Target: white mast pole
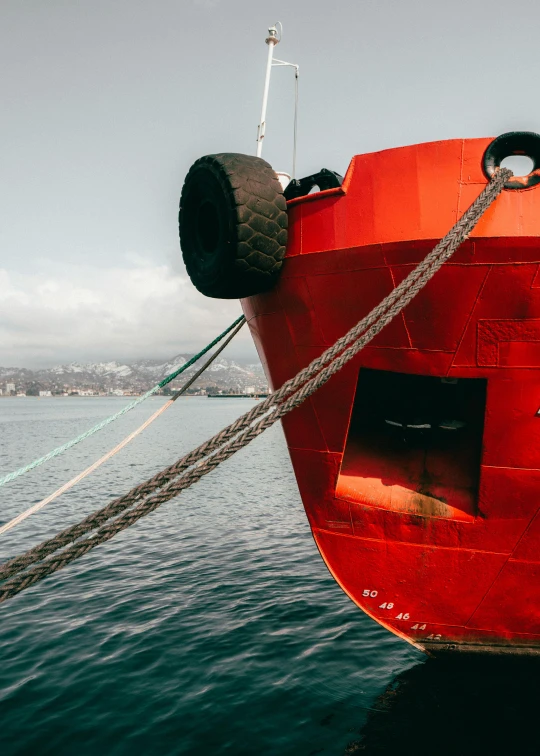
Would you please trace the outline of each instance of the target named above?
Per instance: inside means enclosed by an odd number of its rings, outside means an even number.
[[[273,60],[274,46],[279,43],[276,26],[269,27],[269,35],[265,41],[269,47],[268,54],[265,78],[262,107],[260,123],[258,127],[256,156],[261,158],[263,141],[265,135],[266,117],[271,72]]]

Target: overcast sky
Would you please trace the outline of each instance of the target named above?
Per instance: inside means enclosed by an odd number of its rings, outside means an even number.
[[[177,206],[183,179],[191,163],[203,154],[221,151],[254,152],[267,49],[264,41],[269,24],[281,20],[285,31],[276,55],[301,66],[298,173],[303,176],[324,167],[344,172],[353,154],[430,140],[496,135],[514,129],[540,131],[538,42],[539,0],[375,0],[287,0],[0,0],[0,210],[0,365],[43,366],[65,361],[165,357],[200,348],[240,312],[239,303],[207,299],[195,291],[184,272],[177,237]],[[279,170],[291,170],[293,73],[288,69],[274,69],[264,156]],[[228,354],[244,356],[252,351],[248,331]]]

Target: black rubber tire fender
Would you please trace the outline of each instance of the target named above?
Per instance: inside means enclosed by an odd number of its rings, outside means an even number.
[[[271,166],[261,158],[235,153],[222,153],[202,157],[193,164],[186,177],[180,198],[179,227],[181,250],[188,274],[195,287],[206,296],[227,299],[247,297],[271,289],[276,282],[282,267],[287,241],[287,207],[281,184]]]

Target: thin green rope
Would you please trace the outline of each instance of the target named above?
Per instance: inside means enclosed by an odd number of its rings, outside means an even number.
[[[222,339],[245,318],[243,314],[210,343],[181,367],[169,375],[147,392],[133,401],[118,412],[102,421],[84,433],[28,464],[0,478],[0,487],[34,468],[39,466],[62,453],[68,449],[84,440],[114,421],[150,397],[173,380],[197,361]]]

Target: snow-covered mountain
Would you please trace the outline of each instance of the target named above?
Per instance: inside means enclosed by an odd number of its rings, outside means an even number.
[[[125,362],[111,361],[107,362],[85,363],[74,362],[45,369],[30,370],[25,368],[0,367],[0,388],[7,383],[15,383],[23,392],[29,385],[38,384],[39,388],[60,389],[66,387],[83,388],[146,390],[186,363],[193,356],[188,354],[180,354],[171,360],[144,360]],[[266,382],[260,363],[243,363],[218,357],[196,383],[199,387],[212,385],[222,388],[236,387],[243,390],[247,385],[264,386]],[[192,376],[202,365],[207,357],[205,356],[188,369],[176,381],[182,382]]]

